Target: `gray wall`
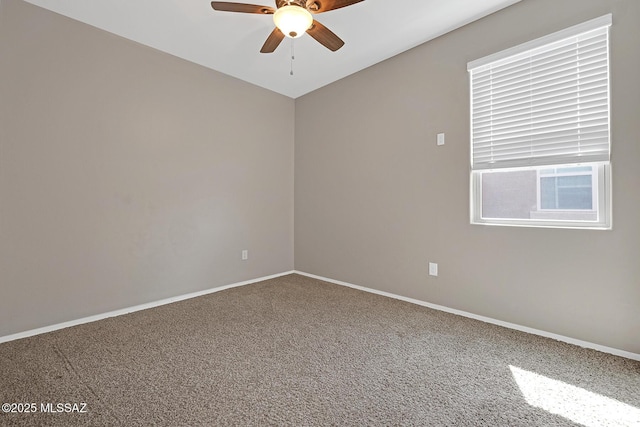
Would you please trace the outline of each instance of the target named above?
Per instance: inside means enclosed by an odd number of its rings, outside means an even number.
[[[143,303],[293,269],[293,174],[294,100],[284,97],[16,0],[0,0],[0,336]],[[240,250],[249,249],[249,261],[240,261]]]
[[[640,119],[640,86],[637,79],[640,66],[640,1],[634,0],[525,0],[511,7],[296,100],[295,199],[295,263],[296,269],[579,339],[640,354],[640,191]],[[467,62],[610,12],[614,13],[611,34],[612,73],[613,231],[603,231],[473,226],[469,224],[469,104]],[[428,261],[439,263],[439,278],[428,277]],[[436,147],[436,133],[446,132],[446,146]]]

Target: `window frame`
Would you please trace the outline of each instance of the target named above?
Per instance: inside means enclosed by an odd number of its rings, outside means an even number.
[[[611,26],[613,15],[609,14],[505,50],[470,62],[468,66],[470,82],[470,112],[470,223],[480,225],[581,229],[612,230],[612,190],[610,154],[611,150],[610,130],[609,134],[607,158],[590,159],[577,157],[560,163],[555,158],[548,162],[542,162],[537,158],[527,164],[526,158],[522,163],[517,160],[494,167],[493,162],[474,168],[474,97],[474,77],[472,71],[484,68],[519,55],[545,48],[572,37],[580,37],[592,31]],[[483,200],[482,177],[484,173],[519,171],[536,170],[537,212],[548,214],[554,212],[578,212],[587,213],[595,211],[597,220],[522,218],[482,218]],[[592,174],[592,184],[597,191],[594,209],[584,210],[540,209],[540,169],[596,165],[595,170]],[[606,112],[608,127],[610,129],[610,119],[611,73],[609,36],[607,36],[606,52],[607,56],[607,108]]]
[[[482,173],[518,171],[525,170],[535,170],[549,167],[542,166],[493,170],[485,170],[471,171],[470,184],[470,224],[475,225],[508,226],[515,227],[550,228],[581,229],[606,230],[612,229],[611,175],[611,163],[596,163],[596,168],[598,193],[597,198],[597,221],[545,219],[486,218],[482,216]],[[559,167],[570,165],[557,165]],[[573,164],[569,166],[581,166]]]

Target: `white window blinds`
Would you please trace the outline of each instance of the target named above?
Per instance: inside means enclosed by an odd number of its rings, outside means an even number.
[[[557,164],[565,164],[609,161],[610,150],[609,125],[609,53],[608,32],[612,15],[608,15],[468,64],[471,81],[471,105],[472,169],[476,170]]]

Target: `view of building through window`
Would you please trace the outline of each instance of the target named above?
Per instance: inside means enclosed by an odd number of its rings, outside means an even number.
[[[593,184],[597,176],[590,165],[585,167],[573,167],[544,169],[540,170],[538,175],[539,181],[538,187],[539,195],[538,209],[545,210],[557,209],[574,210],[594,210],[594,201],[597,201],[597,194],[593,194],[597,186]]]
[[[486,171],[481,174],[482,219],[519,219],[593,221],[597,221],[598,187],[598,180],[597,166],[582,166],[545,167],[516,170],[498,171]]]

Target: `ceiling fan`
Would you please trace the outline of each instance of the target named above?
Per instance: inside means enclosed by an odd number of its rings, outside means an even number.
[[[268,37],[261,49],[260,53],[273,53],[285,36],[291,38],[301,37],[306,32],[321,44],[332,51],[336,51],[344,45],[344,41],[323,25],[314,19],[312,15],[349,6],[365,0],[275,0],[276,8],[266,6],[229,2],[212,1],[211,5],[214,10],[221,11],[272,15],[276,27]]]

